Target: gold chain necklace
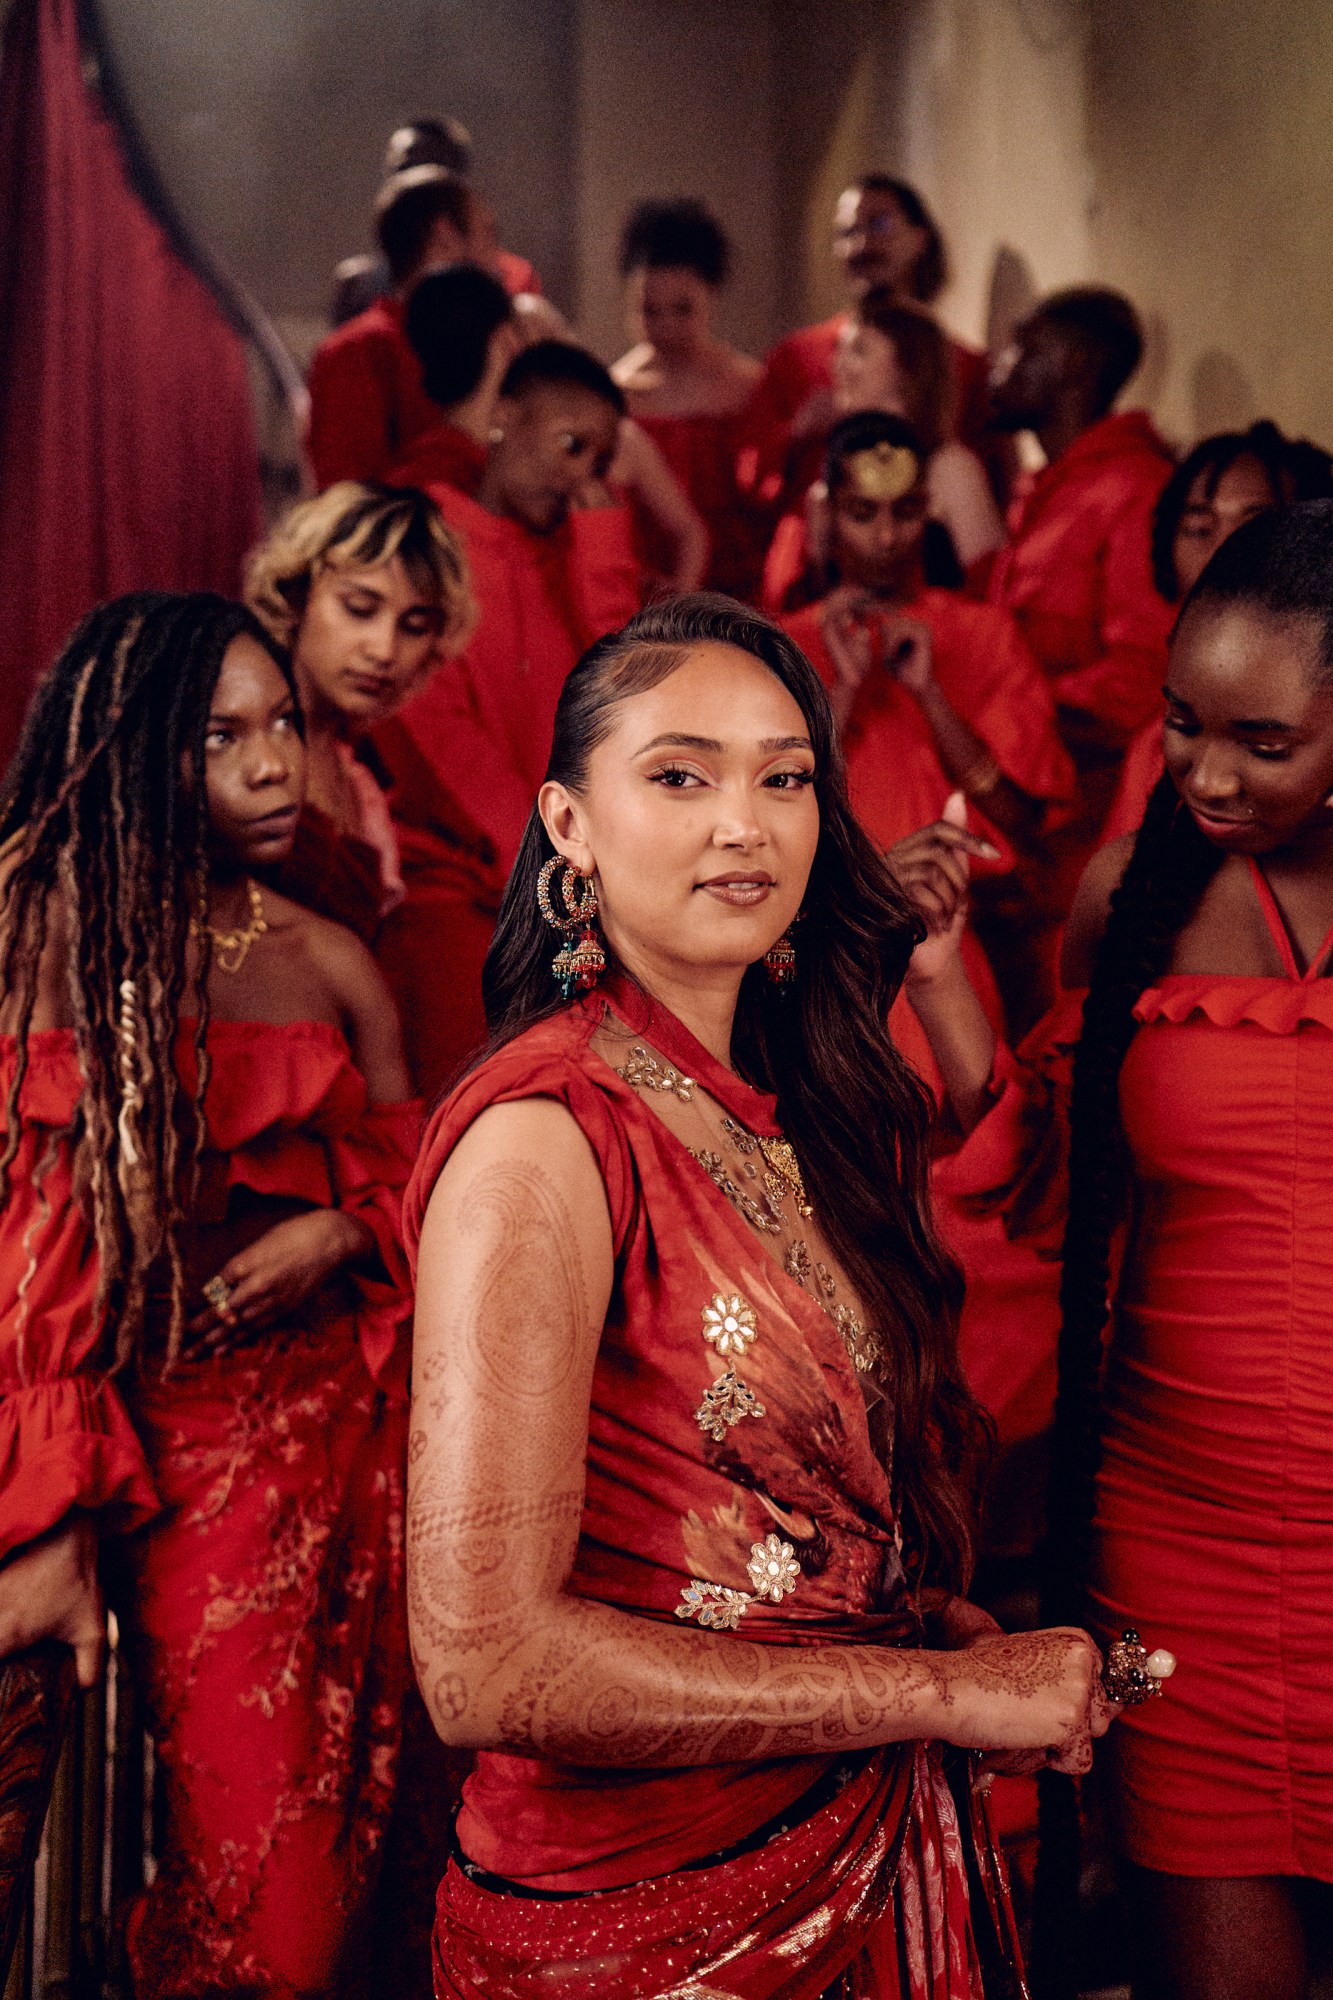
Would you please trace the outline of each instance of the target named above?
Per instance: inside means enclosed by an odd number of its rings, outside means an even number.
[[[197,940],[206,937],[211,941],[216,957],[215,962],[221,971],[232,975],[240,971],[254,942],[268,931],[260,889],[251,877],[246,884],[250,909],[250,921],[243,929],[227,932],[217,930],[202,917],[192,917],[190,925],[191,935]]]
[[[791,1232],[784,1204],[792,1196],[799,1216],[808,1220],[813,1214],[795,1151],[785,1136],[758,1136],[723,1113],[723,1136],[738,1158],[741,1175],[757,1186],[753,1194],[735,1178],[721,1152],[711,1148],[686,1148],[724,1196],[758,1234],[788,1237],[782,1266],[833,1321],[858,1372],[875,1374],[883,1359],[882,1342],[850,1306],[837,1300],[838,1279],[824,1262],[813,1259],[805,1240]],[[637,1090],[674,1095],[679,1101],[693,1105],[706,1125],[695,1097],[696,1081],[638,1044],[615,1073]],[[766,1167],[762,1175],[753,1158],[757,1152]]]

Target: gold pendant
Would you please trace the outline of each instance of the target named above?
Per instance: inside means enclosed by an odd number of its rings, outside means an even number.
[[[800,1167],[794,1150],[789,1141],[781,1137],[760,1137],[759,1144],[764,1158],[770,1168],[779,1175],[795,1197],[798,1213],[808,1220],[814,1213],[807,1196]]]

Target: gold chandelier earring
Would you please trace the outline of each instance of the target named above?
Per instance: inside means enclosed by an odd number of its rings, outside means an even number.
[[[592,877],[584,877],[560,856],[554,855],[544,865],[539,874],[536,893],[539,911],[544,920],[565,939],[551,964],[552,975],[567,1000],[575,992],[590,992],[606,969],[606,954],[594,928],[599,908],[595,883]],[[567,915],[561,916],[551,900],[551,884],[556,873],[563,866],[561,893]],[[578,934],[577,943],[570,942]]]
[[[780,988],[788,987],[796,979],[798,966],[797,956],[789,930],[780,937],[765,955],[763,962],[769,981]]]

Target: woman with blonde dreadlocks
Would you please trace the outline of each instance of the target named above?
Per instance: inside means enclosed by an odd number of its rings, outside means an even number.
[[[7,1123],[0,1254],[0,1655],[45,1634],[73,1640],[85,1680],[95,1676],[100,1624],[96,1538],[141,1680],[165,1785],[166,1819],[155,1882],[130,1915],[129,1950],[138,2000],[243,1993],[280,2000],[345,1991],[392,1792],[406,1661],[400,1556],[405,1304],[397,1209],[415,1135],[392,1001],[366,950],[351,934],[258,883],[290,847],[304,795],[306,752],[287,659],[248,611],[213,596],[136,595],[92,613],[38,690],[0,804],[0,1077]]]

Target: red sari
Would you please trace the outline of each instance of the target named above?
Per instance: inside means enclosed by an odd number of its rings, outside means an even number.
[[[487,1105],[542,1095],[566,1105],[603,1168],[618,1271],[593,1385],[584,1515],[570,1591],[658,1624],[697,1618],[723,1647],[739,1624],[747,1640],[784,1647],[828,1640],[919,1646],[922,1628],[902,1570],[888,1473],[873,1445],[860,1382],[833,1322],[768,1256],[749,1227],[646,1104],[589,1045],[607,1006],[693,1076],[734,1117],[759,1134],[776,1133],[775,1103],[718,1065],[686,1030],[622,981],[523,1034],[463,1082],[434,1118],[405,1201],[409,1247],[415,1245],[430,1192],[454,1145]],[[452,1864],[440,1888],[436,1938],[437,1995],[504,2000],[597,1993],[600,2000],[709,1991],[760,2000],[814,2000],[821,1994],[971,2000],[981,1992],[959,1819],[936,1746],[903,1744],[841,1758],[811,1755],[671,1771],[586,1769],[540,1757],[483,1752],[465,1789],[457,1836],[468,1867]],[[759,1333],[739,1367],[764,1409],[713,1439],[699,1399],[726,1367],[703,1336],[707,1310],[737,1293],[754,1308]],[[798,1567],[771,1603],[758,1596],[752,1566],[766,1540]]]
[[[1333,1364],[1327,1333],[1327,1295],[1333,1272],[1333,1173],[1324,1136],[1333,1113],[1333,981],[1326,975],[1331,937],[1308,974],[1299,976],[1283,923],[1256,869],[1256,890],[1285,972],[1281,978],[1166,974],[1137,1001],[1138,1030],[1121,1071],[1120,1098],[1134,1191],[1116,1279],[1104,1390],[1103,1453],[1097,1495],[1092,1601],[1102,1638],[1116,1638],[1128,1623],[1177,1654],[1180,1666],[1161,1699],[1125,1713],[1111,1738],[1121,1848],[1137,1865],[1185,1876],[1306,1876],[1333,1882]],[[1080,1002],[1070,995],[1027,1061],[1008,1072],[999,1101],[958,1157],[977,1208],[987,1187],[1012,1236],[1048,1257],[1062,1226],[1061,1131]],[[1014,1330],[1015,1352],[1035,1358],[1031,1324]]]
[[[32,1074],[22,1102],[26,1156],[52,1160],[43,1185],[17,1183],[2,1222],[7,1372],[29,1382],[16,1413],[20,1426],[0,1507],[11,1535],[53,1524],[71,1504],[99,1506],[108,1527],[132,1525],[162,1503],[154,1518],[114,1549],[112,1591],[142,1691],[165,1785],[165,1823],[155,1880],[131,1913],[128,1942],[137,2000],[174,2000],[257,1990],[274,2000],[331,1989],[352,1961],[394,1789],[401,1702],[408,1682],[402,1571],[406,1282],[397,1209],[417,1124],[413,1107],[371,1107],[342,1035],[324,1023],[215,1022],[209,1029],[211,1075],[191,1287],[283,1215],[336,1204],[369,1224],[379,1257],[374,1273],[336,1278],[290,1322],[222,1359],[182,1359],[165,1378],[151,1358],[124,1391],[139,1443],[94,1366],[100,1350],[87,1222],[72,1185],[69,1134],[81,1087],[73,1036],[61,1031],[31,1037]],[[193,1042],[183,1032],[179,1058],[185,1088],[194,1088]]]

